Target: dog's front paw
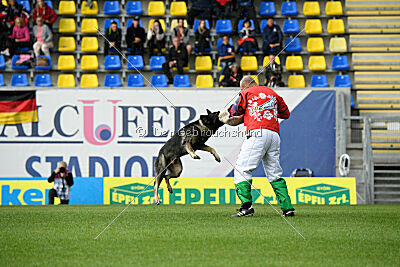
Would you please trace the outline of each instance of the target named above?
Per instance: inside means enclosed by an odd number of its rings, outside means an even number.
[[[196,154],[195,154],[191,157],[194,159],[200,159],[200,157]]]
[[[221,162],[221,159],[217,153],[215,156],[215,160],[218,162]]]

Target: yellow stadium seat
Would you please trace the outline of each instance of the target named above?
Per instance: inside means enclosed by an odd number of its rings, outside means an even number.
[[[183,71],[189,71],[190,69],[190,62],[188,62],[187,66],[183,67]],[[177,71],[177,68],[175,67],[173,67],[173,71]]]
[[[84,70],[98,70],[98,60],[96,55],[83,55],[81,61],[81,69]]]
[[[209,56],[197,56],[195,62],[195,70],[198,71],[211,71],[212,69],[212,64],[211,57]]]
[[[303,7],[303,14],[306,16],[319,16],[320,14],[320,6],[318,1],[305,1]]]
[[[61,74],[58,76],[57,85],[59,87],[75,87],[75,78],[73,74]]]
[[[286,70],[291,71],[302,71],[303,69],[303,61],[301,56],[288,56],[286,59]]]
[[[342,6],[341,1],[327,1],[326,4],[325,9],[326,15],[331,16],[338,16],[343,15],[343,10]]]
[[[171,22],[171,26],[170,28],[171,30],[175,28],[177,25],[178,27],[178,19],[173,19]],[[184,27],[189,27],[187,26],[187,22],[185,19],[184,21]]]
[[[327,30],[329,34],[344,34],[345,32],[345,28],[344,23],[342,19],[330,19],[328,22]]]
[[[85,88],[92,87],[97,87],[99,86],[98,82],[98,78],[96,74],[83,74],[81,78],[81,81],[80,86]]]
[[[81,29],[82,33],[87,33],[91,34],[92,33],[97,33],[98,26],[98,22],[97,19],[93,18],[83,18],[81,25]]]
[[[288,81],[288,87],[305,87],[305,80],[303,75],[290,75]]]
[[[258,65],[257,58],[254,56],[242,56],[241,61],[241,69],[244,71],[257,71],[258,69]]]
[[[198,75],[196,79],[196,87],[201,88],[209,88],[214,86],[213,81],[213,79],[211,75]]]
[[[321,21],[318,19],[307,19],[305,25],[305,30],[306,34],[321,34],[322,32],[322,28]]]
[[[151,16],[164,16],[165,14],[165,9],[164,2],[162,1],[150,1],[148,5],[148,15]]]
[[[258,75],[250,75],[248,76],[252,77],[257,84],[258,86],[259,84],[259,80]]]
[[[63,0],[59,2],[59,7],[58,14],[63,15],[73,15],[77,12],[76,11],[75,1],[63,1]]]
[[[345,38],[343,37],[334,37],[330,39],[330,42],[329,47],[331,52],[338,53],[342,53],[347,52],[347,43]]]
[[[97,15],[98,13],[98,2],[96,1],[92,1],[92,5],[91,9],[90,7],[86,5],[87,1],[83,1],[82,4],[81,9],[81,13],[84,15]]]
[[[97,52],[99,47],[98,45],[98,41],[97,37],[83,37],[81,46],[81,50],[84,52]]]
[[[171,16],[186,16],[187,14],[187,7],[186,2],[182,1],[173,1],[175,2],[171,2],[170,12]]]
[[[263,60],[263,68],[265,68],[269,63],[269,56],[265,56]],[[281,65],[279,56],[276,56],[275,58],[275,62],[279,65]]]
[[[310,56],[309,61],[309,70],[314,71],[325,71],[326,69],[326,62],[324,56]]]
[[[2,0],[2,4],[5,6],[7,6],[8,5],[7,0]]]
[[[59,24],[59,32],[62,33],[75,33],[76,31],[76,27],[75,20],[72,18],[61,18]]]
[[[75,59],[73,55],[60,55],[58,59],[58,70],[74,70],[76,66],[75,63]]]
[[[159,19],[161,26],[164,32],[166,31],[165,20],[163,19]],[[148,30],[149,30],[151,29],[155,20],[156,19],[152,19],[149,21]]]
[[[60,37],[59,39],[58,46],[58,50],[61,52],[72,52],[76,50],[76,46],[75,39],[74,37]]]
[[[313,53],[319,53],[324,52],[324,43],[322,38],[320,37],[309,37],[307,43],[307,51]]]

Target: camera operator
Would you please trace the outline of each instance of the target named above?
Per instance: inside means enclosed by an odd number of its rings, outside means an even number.
[[[54,198],[57,197],[61,200],[61,204],[69,204],[70,192],[70,188],[73,184],[73,177],[71,172],[67,169],[67,165],[66,162],[62,161],[58,163],[58,166],[48,179],[48,183],[54,182],[53,188],[49,191],[49,205],[54,205]]]
[[[265,86],[272,88],[280,87],[284,87],[284,83],[282,81],[282,69],[281,65],[277,64],[275,61],[275,56],[270,54],[269,59],[270,63],[266,68],[265,78],[266,78],[265,82]]]

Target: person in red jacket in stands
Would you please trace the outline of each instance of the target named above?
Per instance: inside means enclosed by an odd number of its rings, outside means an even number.
[[[54,24],[58,17],[54,10],[50,7],[49,7],[47,3],[44,2],[44,0],[39,0],[37,1],[37,5],[34,9],[33,14],[33,19],[36,23],[37,17],[42,17],[44,21],[45,24],[51,29],[52,29],[52,25]]]

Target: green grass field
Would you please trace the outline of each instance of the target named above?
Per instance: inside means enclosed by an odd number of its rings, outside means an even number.
[[[97,241],[93,238],[122,210],[123,206],[114,205],[110,206],[19,206],[0,208],[0,265],[96,265],[100,264],[115,265],[206,265],[210,266],[243,265],[251,266],[282,265],[313,265],[317,266],[338,265],[358,266],[373,265],[400,266],[400,206],[296,206],[297,217],[288,219],[305,235],[306,241],[299,236],[267,205],[256,205],[256,216],[244,218],[229,218],[237,206],[226,205],[214,206],[181,205],[159,206],[130,206]]]

